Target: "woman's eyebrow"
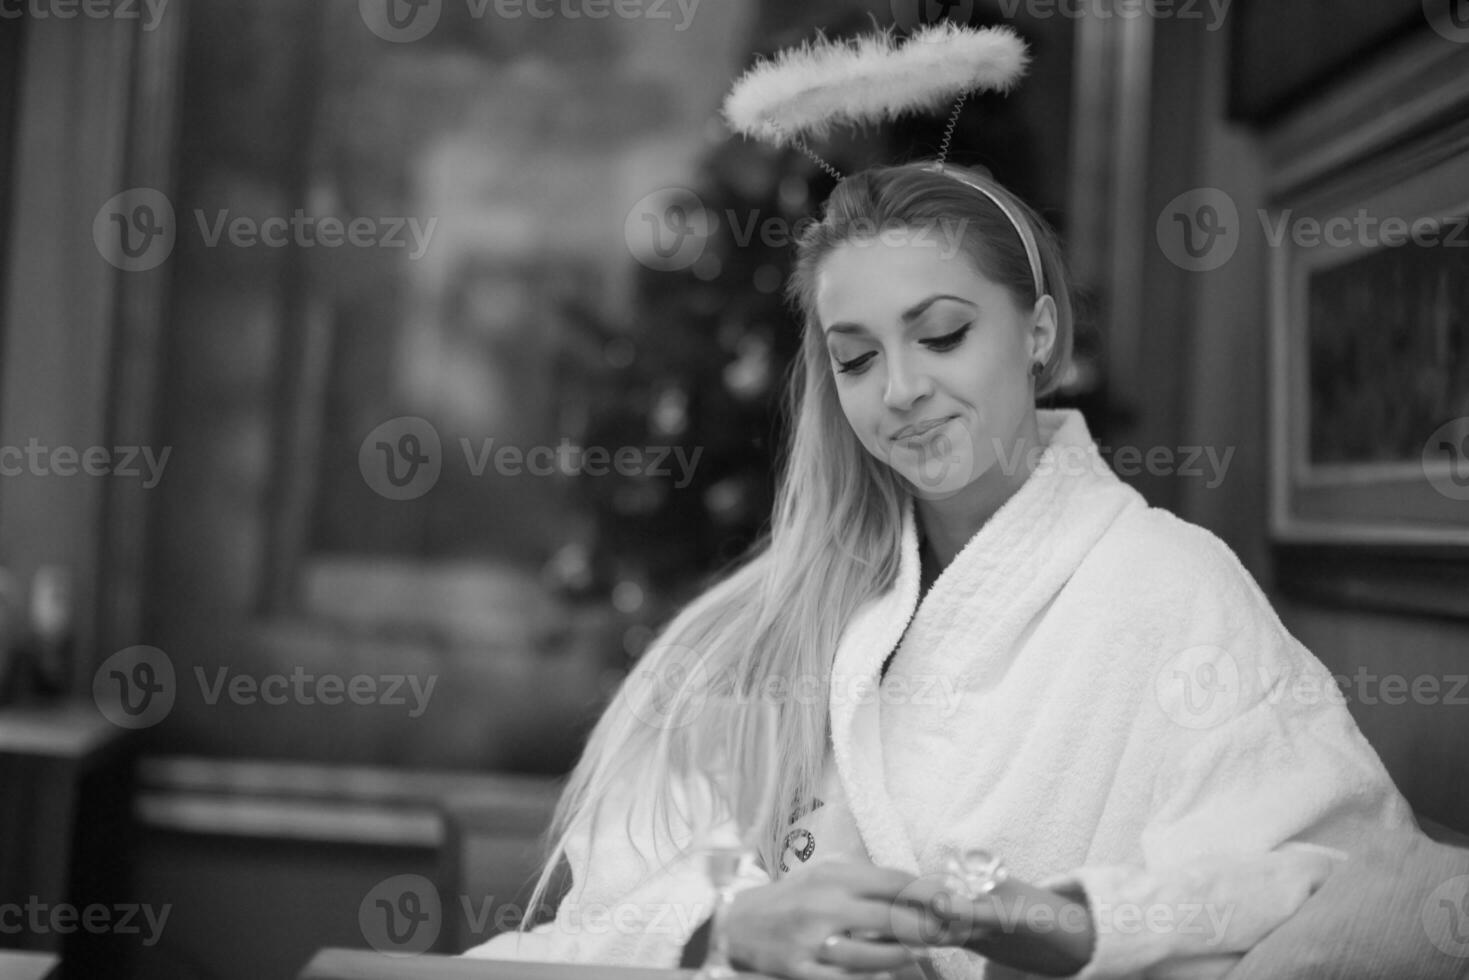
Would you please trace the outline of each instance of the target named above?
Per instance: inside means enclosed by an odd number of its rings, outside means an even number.
[[[961,297],[949,294],[936,294],[921,301],[900,315],[905,327],[910,327],[936,302],[946,300],[960,303],[977,309],[977,305],[970,301]],[[849,334],[869,332],[862,324],[850,322],[834,323],[825,329],[827,334],[836,333]]]

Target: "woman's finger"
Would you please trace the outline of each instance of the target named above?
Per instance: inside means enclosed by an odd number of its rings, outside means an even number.
[[[868,901],[853,909],[850,914],[853,934],[866,933],[872,938],[890,939],[908,947],[922,947],[953,944],[953,938],[956,934],[956,924],[924,910],[908,906]]]
[[[817,955],[819,962],[843,968],[848,971],[869,972],[887,972],[896,971],[915,963],[916,957],[913,951],[896,942],[878,942],[838,935],[825,942]]]
[[[894,976],[895,971],[854,972],[842,967],[812,961],[804,964],[796,969],[795,976],[802,980],[895,980]]]
[[[990,893],[972,899],[951,875],[925,875],[913,880],[893,902],[895,923],[905,921],[899,911],[905,909],[938,924],[923,927],[930,932],[946,932],[952,937],[958,937],[954,944],[962,944],[966,937],[977,936],[1004,928],[1007,909],[1013,915],[1031,893],[1017,882],[1006,882]]]

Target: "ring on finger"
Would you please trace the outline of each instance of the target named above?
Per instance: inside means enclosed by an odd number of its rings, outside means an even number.
[[[825,938],[822,942],[818,956],[819,959],[824,956],[828,956],[840,943],[846,937],[839,933],[833,933]]]

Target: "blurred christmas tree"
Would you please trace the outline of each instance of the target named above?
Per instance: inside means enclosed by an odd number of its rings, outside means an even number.
[[[671,269],[640,267],[635,303],[639,319],[624,333],[602,333],[602,357],[611,370],[592,391],[580,394],[586,405],[585,445],[605,448],[610,456],[626,446],[637,450],[638,467],[609,467],[607,476],[579,481],[595,517],[590,541],[553,559],[553,584],[575,594],[607,596],[630,623],[623,642],[626,654],[636,658],[656,627],[755,542],[767,524],[774,500],[775,466],[785,374],[799,347],[799,326],[782,295],[796,236],[830,186],[814,166],[789,160],[785,155],[721,135],[702,168],[696,185],[653,215],[671,226],[683,221],[701,239],[685,250],[691,260]]]
[[[623,650],[630,659],[639,656],[656,630],[766,531],[773,505],[786,375],[799,349],[800,327],[783,294],[800,228],[811,221],[835,182],[806,157],[732,137],[720,120],[710,119],[708,150],[690,187],[642,216],[685,247],[688,261],[640,266],[634,304],[638,319],[624,331],[613,331],[588,314],[582,333],[600,347],[594,360],[611,367],[578,395],[587,446],[638,448],[646,467],[632,476],[612,468],[606,477],[578,481],[593,515],[592,528],[555,557],[547,569],[551,584],[562,592],[612,603],[624,617]],[[798,8],[785,3],[763,2],[752,58],[769,54],[821,28],[831,34],[854,33],[872,27],[868,11],[850,3],[819,0]]]

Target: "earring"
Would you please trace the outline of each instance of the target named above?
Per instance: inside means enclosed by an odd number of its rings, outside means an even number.
[[[1033,378],[1038,378],[1044,370],[1044,364],[1038,361],[1031,364],[1030,373]]]

